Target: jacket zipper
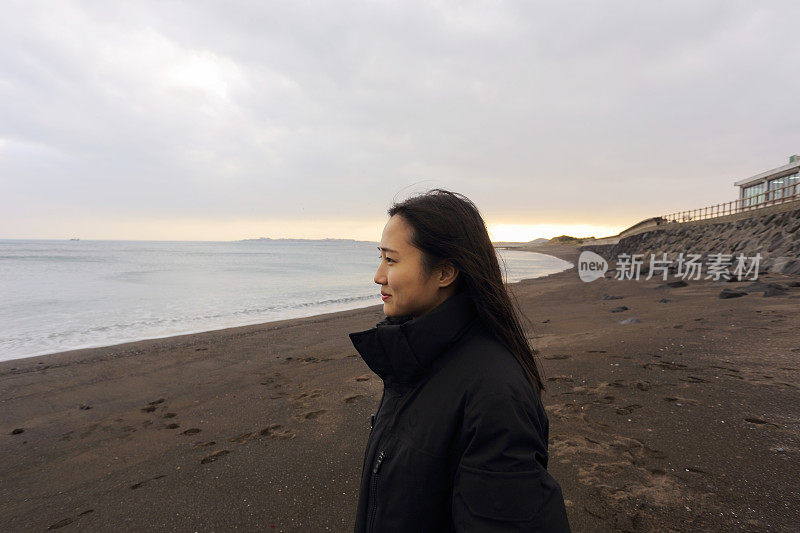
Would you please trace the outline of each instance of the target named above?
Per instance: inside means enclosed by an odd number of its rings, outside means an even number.
[[[377,510],[377,479],[380,467],[385,457],[385,451],[381,450],[372,471],[370,507],[370,515],[368,531],[372,531]]]

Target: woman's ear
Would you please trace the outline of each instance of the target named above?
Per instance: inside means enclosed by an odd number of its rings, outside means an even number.
[[[446,287],[450,285],[455,282],[458,276],[459,271],[452,263],[448,261],[444,261],[439,267],[439,277],[438,281],[440,287]]]

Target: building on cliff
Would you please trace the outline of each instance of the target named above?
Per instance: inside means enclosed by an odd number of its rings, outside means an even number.
[[[742,207],[750,207],[770,201],[797,195],[800,191],[800,155],[792,155],[788,164],[775,168],[736,182],[735,186],[740,187],[739,197]]]
[[[639,254],[644,257],[666,253],[673,260],[679,252],[707,255],[714,254],[729,254],[733,256],[761,257],[760,271],[800,276],[800,155],[791,156],[788,164],[734,183],[740,188],[739,199],[725,203],[646,219],[633,225],[614,236],[604,237],[585,243],[580,247],[580,251],[591,251],[607,258],[626,254],[630,255]]]

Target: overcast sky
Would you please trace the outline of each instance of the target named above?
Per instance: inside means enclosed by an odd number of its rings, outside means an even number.
[[[0,238],[238,239],[252,237],[336,237],[379,240],[390,202],[435,186],[466,194],[480,207],[495,239],[527,240],[563,234],[608,236],[648,217],[735,199],[734,181],[787,163],[789,155],[800,152],[800,3],[795,1],[543,2],[239,2],[233,1],[41,2],[5,0],[0,6]]]

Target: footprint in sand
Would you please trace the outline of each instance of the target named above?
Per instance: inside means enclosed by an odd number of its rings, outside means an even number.
[[[358,394],[356,395],[355,395],[344,398],[344,402],[350,404],[348,403],[353,403],[359,399],[364,397],[364,395]]]
[[[250,440],[256,436],[253,432],[246,432],[248,433],[243,433],[235,437],[229,439],[229,442],[240,444],[244,443]]]
[[[696,376],[689,375],[685,377],[677,378],[681,381],[692,383],[706,383],[710,381]]]
[[[156,408],[155,406],[147,406],[149,407],[142,408],[141,411],[144,412],[154,412]]]
[[[201,459],[201,464],[206,464],[217,460],[230,452],[230,450],[223,450],[225,449],[216,451],[209,455]]]
[[[266,376],[265,373],[257,373],[261,378],[260,385],[268,385],[274,383],[276,379],[280,378],[283,375],[279,372],[273,372],[271,376]]]
[[[586,436],[584,436],[584,438],[587,442],[598,445],[602,446],[602,444],[599,440]]]
[[[199,433],[202,430],[198,428],[189,428],[182,432],[182,434],[187,435],[191,435]]]
[[[296,397],[295,400],[300,400],[304,398],[315,398],[320,396],[323,390],[319,389],[315,389],[315,390],[309,392],[305,392]]]
[[[724,366],[714,365],[710,365],[706,368],[709,368],[720,369],[732,372],[741,372],[737,369],[733,368]]]
[[[272,424],[266,428],[261,430],[260,433],[261,436],[265,436],[271,438],[294,438],[296,434],[294,430],[288,429],[280,429],[283,427],[279,424]]]
[[[642,407],[640,404],[631,404],[626,406],[617,408],[616,413],[620,415],[626,415],[632,413],[633,411]]]
[[[167,476],[162,474],[163,475],[157,475],[152,478],[149,479],[135,484],[128,487],[132,490],[138,489],[140,487],[145,483],[147,482],[147,481],[160,479]],[[83,514],[86,512],[82,513]]]
[[[100,426],[100,424],[93,424],[87,428],[84,432],[80,434],[80,438],[85,438],[92,434],[92,432]]]
[[[685,404],[688,405],[697,405],[699,401],[695,400],[681,397],[663,397],[664,401],[670,402],[674,402],[680,406]]]
[[[606,464],[600,462],[598,466],[618,467],[617,459],[622,459],[634,465],[639,464],[644,460],[663,459],[666,455],[658,450],[651,448],[641,441],[636,439],[618,436],[609,441],[605,436],[597,435],[592,437],[584,436],[582,441],[571,439],[556,443],[554,447],[562,453],[579,454],[587,449],[614,458],[616,463]]]
[[[318,410],[307,412],[301,415],[301,419],[309,420],[318,418],[323,414],[327,412],[327,410],[323,409],[319,410]]]
[[[571,377],[563,375],[558,375],[560,376],[554,376],[547,378],[547,381],[554,382],[558,381],[559,382],[570,382],[570,383],[574,381]]]
[[[160,398],[160,399],[155,400],[148,403],[150,405],[157,405],[162,403],[166,400],[164,398]]]
[[[749,418],[745,418],[744,420],[752,424],[763,425],[769,425],[775,427],[779,427],[778,425],[764,420],[759,418],[751,417]]]
[[[671,362],[657,361],[659,362],[647,363],[643,364],[643,368],[647,369],[654,368],[659,368],[669,370],[678,370],[687,368],[687,365],[678,363]]]
[[[178,415],[175,413],[165,413],[165,414],[161,416],[164,418],[173,418]]]
[[[612,448],[621,449],[629,453],[634,460],[635,465],[637,459],[662,459],[666,456],[663,452],[649,447],[641,441],[631,438],[617,437],[611,445]]]
[[[73,522],[73,518],[68,518],[59,521],[51,525],[46,529],[48,530],[52,530],[60,528],[70,524]]]
[[[193,448],[206,447],[215,445],[217,443],[214,441],[210,441],[206,442],[198,442],[193,445]]]
[[[66,518],[55,523],[49,526],[46,530],[51,530],[60,528],[70,524],[73,522],[73,518]],[[78,514],[78,517],[94,512],[94,509],[88,509]]]
[[[179,427],[179,424],[175,423],[172,423],[165,426],[168,429],[175,429]]]

